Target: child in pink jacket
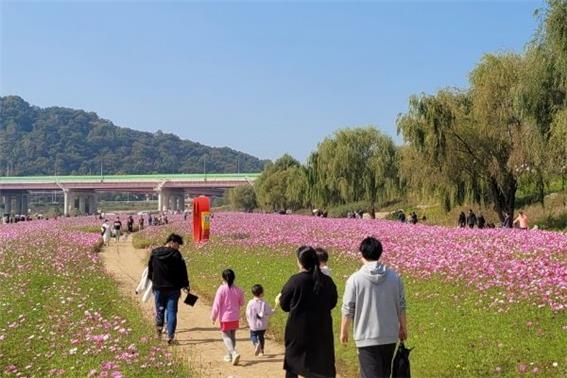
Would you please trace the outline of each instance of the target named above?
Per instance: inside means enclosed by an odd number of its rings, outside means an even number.
[[[239,327],[240,309],[244,304],[244,293],[240,288],[234,285],[235,274],[231,269],[227,269],[222,272],[223,284],[220,285],[216,292],[212,308],[211,319],[214,325],[218,317],[220,323],[220,327],[223,341],[228,351],[228,355],[224,359],[234,365],[238,364],[240,356],[235,348],[236,342],[236,331]]]

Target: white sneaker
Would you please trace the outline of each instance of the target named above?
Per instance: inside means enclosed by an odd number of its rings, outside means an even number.
[[[232,357],[229,355],[225,355],[224,357],[224,361],[227,362],[232,362]]]
[[[235,351],[232,357],[232,365],[237,365],[239,361],[240,357],[240,356],[241,355],[236,352]]]

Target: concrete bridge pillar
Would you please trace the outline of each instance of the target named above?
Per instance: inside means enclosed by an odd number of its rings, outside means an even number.
[[[97,196],[96,192],[93,192],[89,194],[88,199],[88,210],[89,214],[95,214],[97,211]]]
[[[79,213],[83,215],[86,214],[86,195],[81,193],[82,194],[78,194],[79,204],[79,208],[78,206]]]
[[[12,198],[11,194],[6,193],[5,192],[3,196],[4,198],[4,212],[8,214],[10,214],[12,211]]]
[[[75,204],[77,197],[77,193],[73,191],[66,189],[68,190],[64,190],[64,216],[68,216],[72,214],[76,208],[76,204]]]

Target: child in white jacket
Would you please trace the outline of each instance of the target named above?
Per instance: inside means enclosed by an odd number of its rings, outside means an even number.
[[[251,292],[255,297],[248,302],[246,310],[246,316],[250,330],[250,337],[254,347],[256,356],[264,356],[265,334],[267,329],[269,317],[276,311],[263,299],[264,291],[262,285],[256,284],[252,286]]]

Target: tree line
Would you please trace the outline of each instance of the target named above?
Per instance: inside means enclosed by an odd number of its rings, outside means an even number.
[[[397,117],[397,130],[404,140],[402,146],[396,146],[391,139],[373,126],[341,130],[322,141],[304,166],[287,154],[266,167],[254,186],[237,188],[230,193],[230,199],[234,206],[249,210],[257,206],[267,210],[330,207],[364,200],[371,213],[378,207],[405,196],[433,196],[439,199],[447,210],[464,203],[491,204],[499,219],[503,221],[504,213],[514,214],[518,191],[532,192],[535,199],[543,204],[546,186],[554,180],[561,180],[564,189],[567,176],[567,0],[548,0],[545,9],[535,11],[541,23],[522,53],[487,53],[470,73],[468,89],[446,88],[434,94],[415,94],[409,100],[408,112]]]
[[[110,121],[99,118],[96,113],[60,107],[40,108],[29,104],[18,96],[0,97],[0,176],[59,175],[100,175],[171,173],[221,173],[258,172],[262,170],[266,162],[248,154],[228,148],[214,148],[187,140],[182,140],[178,136],[160,131],[154,133],[138,131],[116,126]]]

